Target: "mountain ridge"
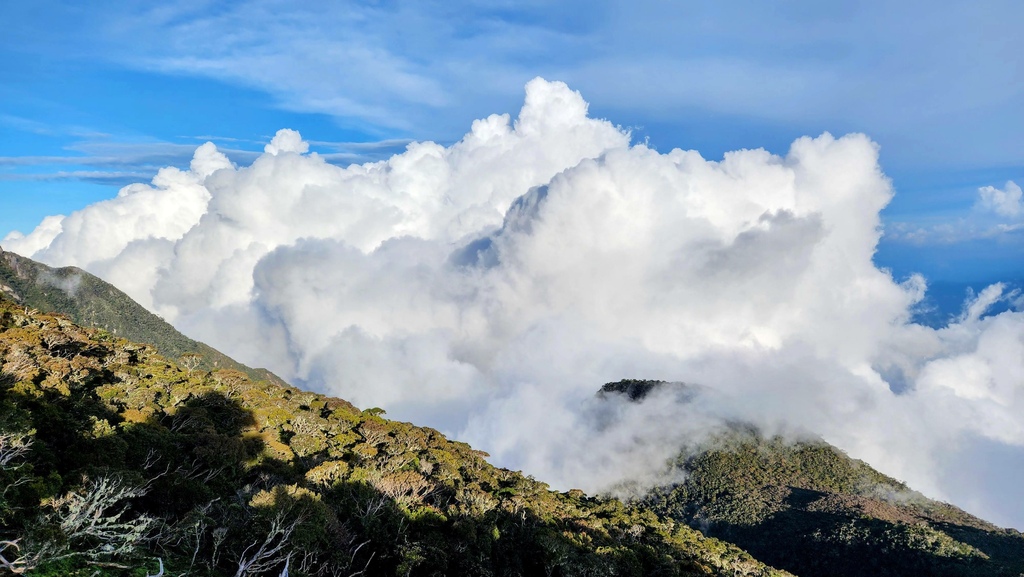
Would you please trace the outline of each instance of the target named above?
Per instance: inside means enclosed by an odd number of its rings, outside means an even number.
[[[20,304],[46,312],[54,312],[66,315],[78,324],[105,330],[133,341],[152,344],[166,357],[184,360],[196,369],[206,370],[229,369],[238,370],[257,380],[265,379],[281,385],[288,385],[285,381],[267,369],[248,367],[206,344],[187,337],[161,318],[144,308],[115,286],[77,267],[55,268],[0,248],[0,291]]]
[[[730,423],[726,432],[711,437],[700,446],[683,450],[671,465],[686,481],[653,489],[639,500],[659,513],[744,548],[760,560],[804,577],[888,575],[1019,575],[1024,573],[1024,533],[999,527],[947,503],[932,500],[822,440],[812,438],[796,440],[764,435],[756,426],[743,423]],[[689,395],[699,394],[699,387],[661,381],[626,380],[604,385],[597,396],[621,395],[635,403],[643,403],[654,391],[668,387],[682,388]]]
[[[159,557],[169,574],[214,577],[277,576],[288,563],[290,577],[349,575],[645,575],[782,577],[789,574],[764,565],[739,548],[637,506],[579,491],[556,492],[531,477],[489,465],[481,452],[430,429],[385,419],[378,408],[361,411],[345,401],[260,380],[230,369],[207,372],[182,368],[150,348],[100,330],[78,326],[64,316],[37,312],[0,295],[0,565],[15,573],[41,576],[121,576],[151,574]]]

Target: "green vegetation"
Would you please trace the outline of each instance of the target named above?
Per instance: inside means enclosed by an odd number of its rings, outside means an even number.
[[[269,380],[285,386],[283,380],[264,369],[253,369],[241,364],[206,344],[188,338],[157,316],[151,313],[120,290],[89,273],[75,267],[52,268],[16,254],[0,250],[0,293],[23,305],[42,311],[66,315],[79,325],[102,329],[116,336],[151,345],[168,358],[181,359],[195,368],[204,370],[231,369],[242,371],[255,380]]]
[[[160,558],[168,575],[222,576],[279,575],[287,562],[291,577],[347,575],[782,575],[735,547],[642,508],[573,491],[558,493],[532,478],[487,464],[482,453],[430,429],[384,419],[379,409],[360,411],[347,402],[251,378],[236,369],[206,371],[177,365],[151,349],[112,335],[109,331],[82,328],[63,316],[40,313],[0,298],[0,566],[10,572],[42,576],[154,575]]]
[[[703,530],[707,534],[735,543],[765,562],[805,577],[828,576],[967,576],[1021,575],[1024,571],[1024,534],[999,528],[948,504],[932,501],[821,440],[797,440],[763,436],[754,427],[734,425],[730,431],[682,454],[674,465],[685,472],[685,483],[653,490],[643,502],[659,513]],[[655,388],[669,385],[654,381],[625,381],[606,385],[600,394],[618,393],[640,402]]]

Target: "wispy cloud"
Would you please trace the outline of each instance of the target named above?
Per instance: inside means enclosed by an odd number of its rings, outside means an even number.
[[[0,165],[5,166],[71,165],[104,167],[119,166],[157,166],[172,165],[188,161],[195,149],[195,145],[160,142],[110,142],[94,141],[92,142],[77,142],[65,147],[70,153],[66,155],[10,156],[0,157]]]
[[[178,138],[185,140],[204,142],[210,141],[216,143],[220,142],[243,143],[253,145],[264,143],[266,141],[244,138],[204,134],[191,136],[187,135],[179,135]]]
[[[845,7],[795,1],[783,9],[752,4],[739,11],[726,7],[669,6],[657,1],[639,1],[626,8],[614,2],[569,2],[556,8],[533,5],[340,2],[326,5],[292,5],[285,10],[276,2],[261,0],[212,8],[203,3],[144,9],[110,16],[102,27],[106,58],[143,70],[206,77],[256,88],[274,96],[282,109],[329,114],[345,124],[418,136],[430,135],[489,110],[529,78],[538,74],[565,79],[609,108],[643,113],[649,119],[671,119],[695,110],[835,130],[834,122],[881,137],[915,130],[922,141],[900,143],[912,153],[964,160],[964,150],[943,152],[969,132],[983,138],[987,162],[1024,161],[1009,143],[1006,122],[1022,130],[1020,115],[1003,115],[1002,109],[1020,102],[1024,90],[1012,77],[1022,58],[1010,40],[1020,6],[1008,1],[983,9],[966,5],[942,11],[919,10],[902,3],[869,2]],[[1002,128],[978,121],[979,113],[1005,116]],[[950,28],[949,21],[972,23]]]
[[[1024,57],[1014,39],[1024,8],[1011,0],[996,0],[983,6],[963,4],[936,11],[918,3],[869,1],[849,5],[797,0],[783,7],[755,4],[680,5],[649,0],[625,4],[608,1],[559,3],[391,2],[281,3],[271,0],[244,2],[187,2],[75,11],[75,26],[23,38],[34,49],[85,53],[88,59],[173,77],[198,77],[263,91],[284,111],[326,114],[341,124],[384,139],[397,136],[446,140],[458,137],[458,125],[496,110],[510,110],[516,103],[508,96],[536,74],[566,80],[609,112],[631,124],[677,123],[696,118],[724,118],[779,127],[787,134],[779,143],[803,133],[862,131],[883,144],[887,161],[967,166],[1024,165],[1018,135],[1024,132],[1024,117],[1018,112],[1024,89],[1015,77]],[[53,11],[68,17],[68,7],[51,6]],[[687,133],[671,140],[687,147]]]
[[[0,124],[21,132],[45,136],[71,137],[81,139],[101,139],[112,138],[111,134],[84,127],[59,125],[34,119],[8,114],[0,114]]]
[[[419,107],[436,108],[446,104],[445,92],[438,80],[424,70],[424,63],[432,59],[402,54],[392,50],[378,32],[384,9],[362,4],[318,6],[294,6],[283,19],[277,6],[269,2],[253,2],[199,14],[184,10],[177,14],[167,9],[143,11],[124,20],[145,29],[159,29],[158,37],[169,42],[142,43],[141,49],[121,59],[134,66],[168,73],[207,76],[258,88],[276,96],[281,107],[354,119],[376,126],[409,128],[409,118],[396,113],[396,104],[413,104]],[[401,30],[394,30],[393,35],[401,35]]]
[[[369,142],[340,142],[311,140],[307,142],[312,146],[338,150],[373,150],[403,148],[413,140],[409,139],[386,139],[382,140]]]
[[[163,142],[111,140],[101,135],[98,139],[76,141],[66,146],[67,155],[44,155],[0,156],[0,181],[50,181],[73,180],[92,183],[119,186],[150,179],[164,166],[188,167],[196,148],[196,144]],[[379,141],[357,142],[313,141],[309,145],[327,162],[340,165],[378,161],[402,151],[411,141],[407,139],[388,139]],[[265,140],[237,139],[206,135],[181,138],[196,141],[249,145],[248,149],[221,145],[218,149],[236,163],[248,164],[257,158],[270,137]]]
[[[0,180],[9,181],[77,181],[103,185],[124,186],[138,181],[152,178],[152,172],[146,171],[109,171],[87,170],[76,170],[74,171],[62,171],[35,173],[18,173],[10,174],[0,173]]]
[[[7,126],[16,130],[42,135],[50,135],[57,134],[55,130],[45,123],[30,119],[8,114],[0,114],[0,124]]]

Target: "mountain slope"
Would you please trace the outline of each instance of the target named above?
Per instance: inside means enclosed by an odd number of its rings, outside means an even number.
[[[290,575],[782,575],[736,548],[644,509],[574,491],[558,493],[528,476],[488,465],[483,454],[436,431],[382,418],[380,409],[361,411],[344,401],[251,379],[236,370],[206,372],[184,370],[151,349],[98,330],[79,327],[64,317],[38,313],[0,297],[0,567],[33,575],[143,575],[145,566],[153,574],[159,556],[171,575],[278,575],[287,562]]]
[[[93,275],[76,267],[53,268],[0,248],[0,291],[18,303],[41,311],[64,314],[80,325],[103,329],[115,335],[134,341],[154,345],[163,356],[175,359],[194,354],[195,368],[209,371],[222,368],[238,370],[257,380],[265,379],[284,385],[284,381],[269,371],[247,367],[205,344],[186,337],[160,318],[147,310],[117,288]]]
[[[754,426],[734,425],[726,432],[682,453],[674,466],[685,472],[685,482],[653,490],[643,502],[658,512],[740,546],[763,561],[802,576],[1017,575],[1024,573],[1024,536],[1020,532],[999,528],[951,505],[931,500],[819,439],[797,440],[763,436]],[[599,396],[618,394],[640,403],[656,388],[673,385],[656,381],[624,381],[603,386]]]

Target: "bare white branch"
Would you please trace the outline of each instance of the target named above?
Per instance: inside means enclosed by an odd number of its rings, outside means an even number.
[[[16,558],[9,560],[6,558],[11,554],[7,551],[12,548],[14,552],[18,552],[21,548],[18,544],[19,539],[7,540],[0,541],[0,567],[9,571],[14,574],[22,574],[32,567],[25,558]]]
[[[9,470],[22,467],[22,463],[18,463],[29,451],[33,442],[32,435],[28,433],[11,433],[5,432],[0,434],[0,468]]]
[[[158,558],[159,570],[157,574],[153,575],[149,575],[147,570],[147,574],[146,577],[163,577],[164,573],[164,566],[162,562],[162,558]]]
[[[238,562],[238,568],[234,577],[243,577],[249,574],[265,572],[281,561],[281,553],[288,545],[294,531],[303,521],[302,517],[298,517],[291,521],[287,521],[284,512],[280,512],[273,519],[265,537],[262,542],[253,542],[242,553]]]

